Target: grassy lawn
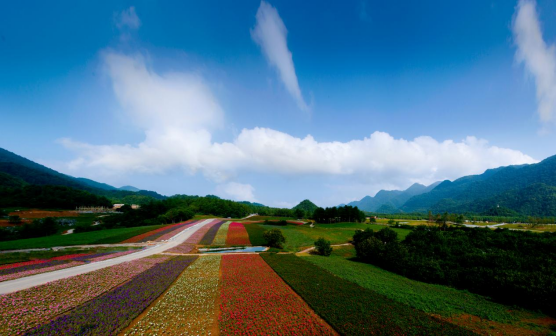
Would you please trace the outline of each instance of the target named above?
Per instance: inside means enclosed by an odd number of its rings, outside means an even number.
[[[335,223],[333,224],[317,224],[312,228],[308,225],[292,225],[282,226],[264,225],[258,224],[266,230],[276,228],[282,230],[286,240],[284,247],[284,251],[297,252],[309,247],[313,246],[315,241],[320,237],[327,239],[333,244],[342,244],[347,242],[352,239],[355,230],[369,228],[376,230],[380,230],[386,226],[381,225],[358,223]],[[410,231],[406,229],[392,229],[397,232],[400,239],[404,239]]]
[[[335,248],[332,255],[328,257],[312,255],[304,255],[299,257],[341,278],[389,298],[397,302],[436,316],[441,316],[446,320],[483,334],[490,334],[495,329],[500,330],[502,334],[518,335],[533,334],[551,335],[551,330],[545,321],[547,317],[539,314],[492,302],[485,297],[445,286],[425,283],[409,279],[387,271],[375,266],[350,260],[355,254],[354,248],[349,246]]]
[[[65,235],[57,235],[45,237],[0,242],[0,250],[10,250],[36,248],[47,248],[59,246],[84,245],[93,244],[108,244],[117,243],[140,234],[163,227],[163,225],[152,226],[112,229],[105,230]]]
[[[550,232],[556,232],[556,225],[538,225],[534,227],[530,225],[518,224],[506,224],[498,227],[502,228],[515,229],[531,231]]]
[[[253,216],[246,219],[248,221],[258,221],[271,220],[273,221],[278,220],[276,221],[285,220],[297,220],[296,218],[290,217],[284,217],[266,216]]]
[[[303,256],[304,259],[344,279],[354,282],[363,287],[384,295],[396,301],[426,312],[449,317],[455,314],[469,314],[500,322],[507,322],[517,320],[515,316],[508,312],[508,307],[488,301],[484,297],[444,286],[429,284],[413,280],[384,270],[376,266],[349,260],[343,256],[354,256],[354,249],[351,245],[334,250],[334,254],[330,257],[312,256]]]
[[[256,246],[262,246],[266,245],[266,241],[263,236],[265,229],[260,226],[261,225],[255,224],[243,224],[246,229],[248,233],[251,244],[251,245]]]

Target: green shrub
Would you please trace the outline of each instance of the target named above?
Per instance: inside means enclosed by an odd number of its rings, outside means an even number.
[[[315,248],[316,254],[324,256],[329,256],[332,252],[331,242],[321,237],[319,237],[315,243]]]
[[[14,216],[9,216],[9,223],[12,224],[17,224],[21,223],[21,219],[20,216],[16,215],[12,215]]]
[[[263,236],[266,241],[268,246],[278,248],[282,248],[286,240],[281,230],[277,229],[271,229],[271,230],[264,231]]]

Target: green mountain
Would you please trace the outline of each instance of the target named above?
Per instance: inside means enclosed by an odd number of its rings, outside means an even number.
[[[436,183],[426,186],[416,183],[411,186],[407,189],[402,191],[400,190],[380,190],[374,197],[366,196],[362,200],[348,203],[351,206],[355,206],[364,211],[385,213],[378,210],[384,205],[388,206],[382,210],[389,209],[391,210],[386,213],[392,213],[392,208],[395,210],[403,205],[408,200],[414,196],[428,192],[436,187],[441,182],[436,182]]]
[[[125,191],[129,191],[136,192],[141,190],[137,188],[132,186],[123,186],[117,189]]]
[[[84,184],[91,187],[104,190],[118,190],[118,189],[110,185],[104,183],[96,182],[96,181],[85,178],[76,178],[76,180],[82,184]]]
[[[34,162],[4,149],[0,148],[0,183],[0,187],[11,187],[27,185],[44,186],[61,186],[88,192],[98,196],[103,196],[109,199],[114,203],[137,204],[145,204],[153,200],[159,200],[167,198],[153,191],[139,190],[135,191],[121,190],[109,185],[84,178],[77,178],[63,174]]]
[[[502,206],[523,215],[540,216],[556,216],[556,210],[555,198],[556,194],[556,156],[552,156],[536,164],[502,167],[488,170],[482,174],[463,177],[454,181],[444,181],[435,188],[429,192],[415,196],[408,200],[401,208],[404,212],[424,212],[431,210],[436,213],[445,211],[452,212],[470,212],[483,213],[494,207]]]
[[[294,207],[292,208],[293,210],[300,209],[311,214],[318,208],[318,206],[314,204],[314,203],[307,199],[305,200],[304,200]]]

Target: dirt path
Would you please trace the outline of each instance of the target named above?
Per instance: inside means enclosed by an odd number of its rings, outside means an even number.
[[[212,222],[212,219],[207,219],[186,229],[170,239],[166,242],[157,242],[157,244],[134,253],[119,257],[102,261],[87,264],[60,270],[21,278],[0,283],[0,295],[17,291],[40,285],[57,280],[94,271],[103,268],[161,253],[165,251],[181,244],[194,233],[208,223]]]
[[[313,250],[315,249],[314,245],[313,247],[308,248],[299,252],[296,252],[300,254],[303,253],[308,253]],[[352,245],[351,243],[345,243],[343,244],[331,245],[331,247],[345,246]]]

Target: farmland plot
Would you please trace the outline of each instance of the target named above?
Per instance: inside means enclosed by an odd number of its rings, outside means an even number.
[[[210,335],[216,321],[215,306],[219,291],[219,285],[220,279],[219,275],[221,256],[204,256],[188,267],[166,294],[149,310],[146,315],[124,334],[133,335]]]
[[[47,322],[54,317],[80,305],[87,301],[104,293],[161,262],[166,261],[168,257],[146,258],[128,262],[69,278],[58,280],[53,282],[0,296],[0,334],[10,335],[19,334],[39,324]]]
[[[325,322],[316,315],[307,304],[263,261],[259,255],[222,255],[222,281],[220,315],[219,319],[220,331],[222,335],[264,335],[268,334],[283,335],[335,335],[334,330]]]

